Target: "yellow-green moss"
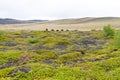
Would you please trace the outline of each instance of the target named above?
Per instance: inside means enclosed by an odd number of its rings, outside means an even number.
[[[24,53],[22,51],[14,50],[10,50],[6,51],[0,52],[0,64],[2,64],[8,62],[10,60],[16,60],[20,58],[20,56]]]

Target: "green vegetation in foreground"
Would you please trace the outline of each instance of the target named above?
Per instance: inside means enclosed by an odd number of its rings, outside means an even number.
[[[120,78],[120,34],[118,30],[113,30],[110,25],[104,27],[103,31],[94,31],[96,30],[80,32],[82,31],[28,31],[16,31],[12,32],[8,31],[0,31],[0,80],[119,80]]]

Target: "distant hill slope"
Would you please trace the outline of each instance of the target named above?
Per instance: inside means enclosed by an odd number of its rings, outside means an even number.
[[[85,17],[85,18],[78,18],[78,19],[62,19],[62,20],[53,20],[53,21],[48,21],[48,22],[45,22],[45,23],[51,23],[51,24],[82,24],[82,23],[101,23],[101,22],[108,22],[109,23],[109,22],[116,22],[116,21],[119,21],[120,22],[120,18],[119,17]],[[44,23],[44,22],[43,23]]]
[[[0,18],[0,24],[17,24],[30,23],[43,22],[48,20],[19,20],[7,18]]]
[[[70,19],[57,20],[51,21],[45,21],[41,22],[40,20],[40,23],[38,19],[38,21],[34,20],[20,22],[16,20],[8,20],[10,19],[3,21],[5,23],[3,24],[8,24],[8,25],[0,25],[0,30],[38,30],[43,31],[47,29],[49,30],[49,31],[54,29],[55,30],[76,30],[83,31],[98,30],[102,30],[104,26],[109,24],[115,28],[116,29],[120,29],[120,18],[118,17],[86,17],[86,18]],[[8,23],[12,24],[10,26]],[[22,24],[22,23],[26,23],[27,24]],[[15,23],[13,24],[10,23]],[[14,22],[11,22],[12,21]]]

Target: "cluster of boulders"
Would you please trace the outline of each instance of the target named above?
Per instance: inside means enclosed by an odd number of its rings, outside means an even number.
[[[58,30],[52,29],[50,30],[46,28],[45,32],[46,31],[70,31],[68,29],[66,30],[62,29],[60,30],[56,29]]]

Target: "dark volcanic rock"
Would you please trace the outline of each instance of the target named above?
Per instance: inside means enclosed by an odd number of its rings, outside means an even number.
[[[99,58],[86,58],[86,60],[91,61],[93,62],[102,60],[106,60],[108,58],[101,57]]]
[[[67,48],[67,46],[65,45],[59,44],[55,46],[54,49],[59,49],[63,50]]]
[[[18,45],[12,42],[7,42],[6,41],[5,46],[15,46]]]
[[[0,69],[2,69],[10,67],[15,65],[15,61],[13,60],[9,60],[9,62],[2,65],[0,65]]]
[[[18,70],[23,71],[21,72],[28,73],[31,69],[32,68],[27,68],[23,67],[22,68],[18,68]]]
[[[9,49],[6,48],[1,48],[0,51],[5,51]]]
[[[1,41],[0,46],[16,46],[17,44],[13,42],[7,41],[6,42],[2,42]]]
[[[30,46],[26,48],[29,50],[42,50],[40,49],[48,50],[52,50],[52,48],[46,47],[42,45],[37,45],[32,47]]]
[[[76,44],[78,48],[85,48],[89,50],[90,49],[94,50],[99,49],[103,48],[102,47],[105,43],[105,41],[103,41],[96,37],[90,36],[91,37],[87,37],[80,40],[78,40],[72,42]],[[79,46],[78,47],[78,45],[79,45]]]
[[[13,76],[19,71],[26,73],[27,73],[32,69],[28,67],[19,67],[21,68],[17,68],[13,70],[8,74],[11,76]]]

